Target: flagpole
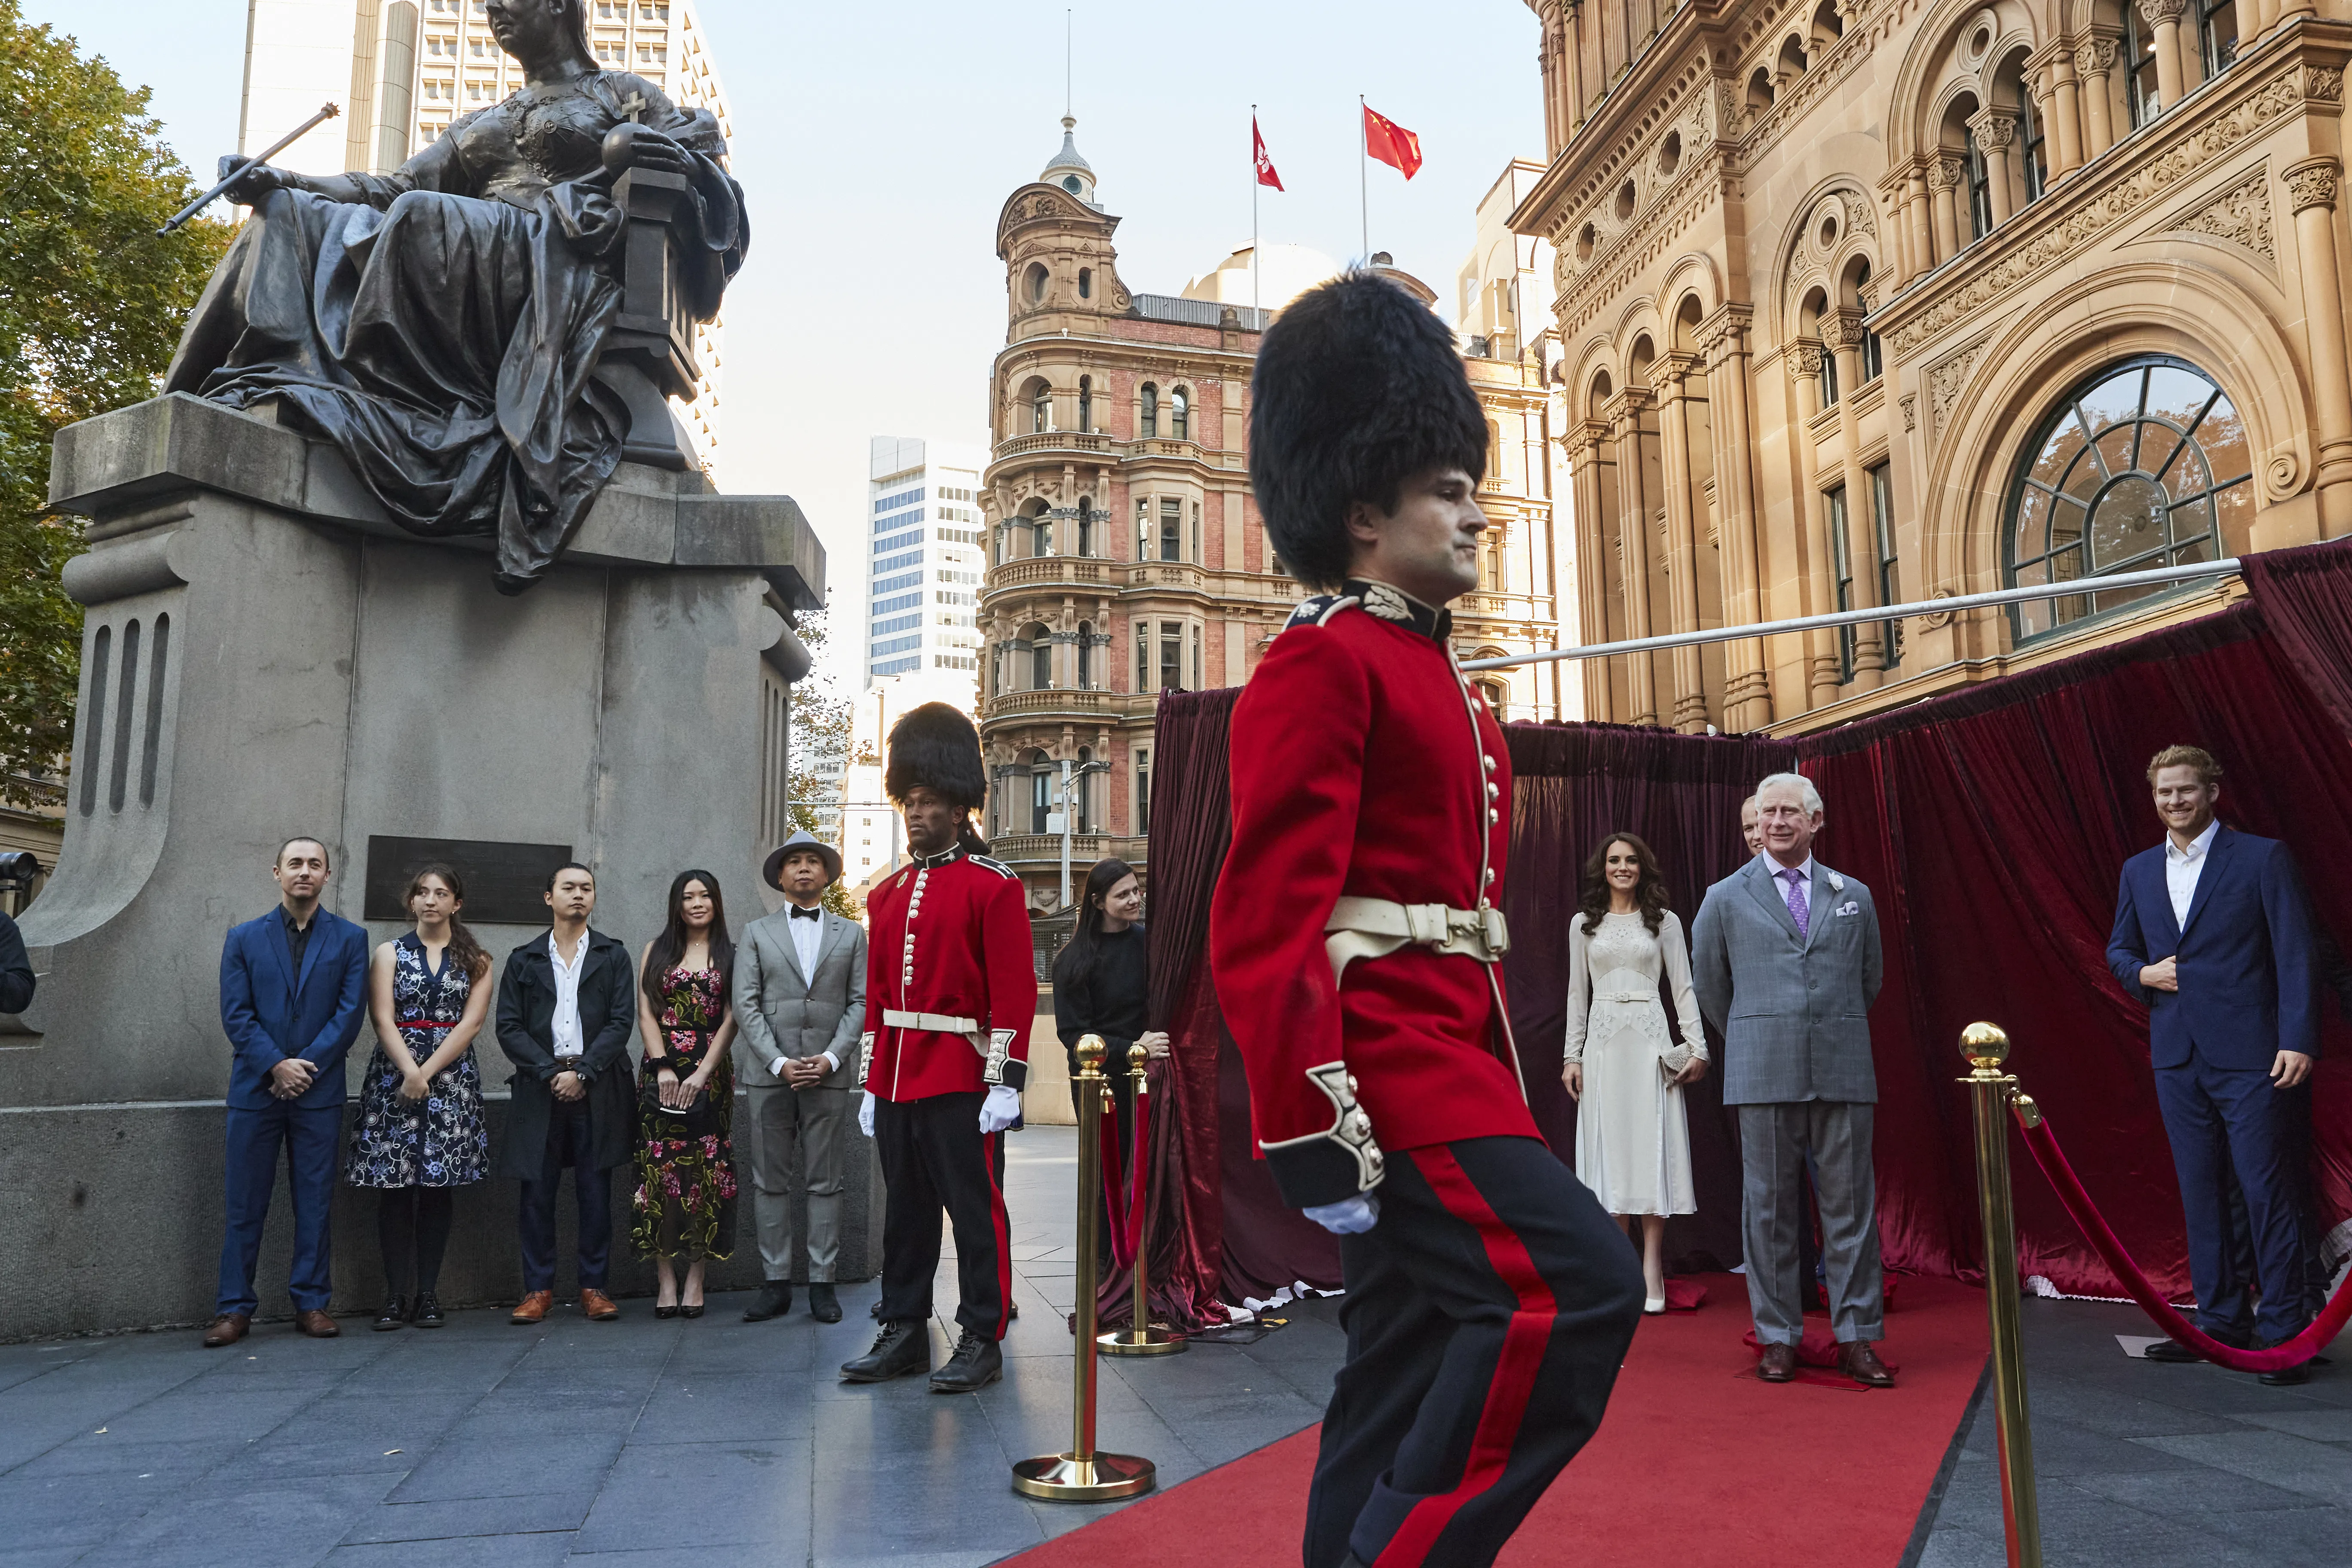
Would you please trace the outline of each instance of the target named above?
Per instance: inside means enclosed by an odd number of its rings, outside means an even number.
[[[1369,267],[1370,260],[1368,205],[1368,126],[1365,115],[1365,98],[1360,94],[1359,129],[1360,132],[1360,212],[1362,226],[1362,265]]]
[[[1253,312],[1261,310],[1259,266],[1259,205],[1258,191],[1262,181],[1257,164],[1257,144],[1259,137],[1255,118],[1256,104],[1252,104],[1253,132],[1252,181],[1253,230],[1252,256],[1253,259]]]

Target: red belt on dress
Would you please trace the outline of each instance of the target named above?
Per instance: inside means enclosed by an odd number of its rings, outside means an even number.
[[[442,1022],[425,1020],[401,1020],[396,1026],[403,1029],[413,1028],[447,1030],[457,1026],[456,1022]]]

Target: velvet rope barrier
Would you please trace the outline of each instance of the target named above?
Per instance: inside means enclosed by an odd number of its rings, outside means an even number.
[[[2244,1373],[2270,1373],[2303,1363],[2325,1348],[2352,1318],[2352,1278],[2332,1298],[2310,1325],[2293,1340],[2266,1351],[2244,1351],[2216,1341],[2195,1327],[2153,1287],[2095,1206],[2058,1144],[2045,1115],[2035,1118],[2017,1117],[2026,1145],[2069,1214],[2134,1300],[2173,1341],[2221,1366]]]
[[[1122,1161],[1115,1118],[1105,1116],[1100,1122],[1101,1167],[1106,1215],[1110,1216],[1109,1229],[1114,1261],[1121,1269],[1132,1267],[1143,1239],[1149,1192],[1147,1154],[1150,1120],[1150,1095],[1134,1096],[1132,1157]],[[1123,1206],[1121,1187],[1127,1189]]]

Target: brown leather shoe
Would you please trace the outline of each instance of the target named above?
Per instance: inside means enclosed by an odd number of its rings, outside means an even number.
[[[340,1337],[340,1328],[327,1312],[321,1310],[304,1310],[297,1312],[295,1321],[298,1331],[305,1336],[320,1339]]]
[[[245,1338],[249,1331],[250,1315],[243,1312],[234,1312],[218,1315],[205,1331],[202,1342],[205,1348],[221,1348],[232,1345]]]
[[[618,1308],[607,1295],[596,1289],[583,1287],[580,1295],[580,1307],[584,1316],[593,1321],[614,1321],[621,1315]]]
[[[542,1289],[528,1293],[510,1314],[510,1322],[521,1325],[533,1325],[541,1321],[552,1307],[553,1299],[551,1290]]]
[[[1769,1343],[1764,1347],[1758,1369],[1758,1375],[1760,1380],[1771,1383],[1787,1383],[1793,1379],[1796,1367],[1795,1347],[1782,1343]]]
[[[1839,1368],[1847,1376],[1857,1382],[1874,1388],[1891,1388],[1895,1385],[1894,1377],[1879,1358],[1870,1342],[1854,1341],[1841,1345],[1839,1352]]]

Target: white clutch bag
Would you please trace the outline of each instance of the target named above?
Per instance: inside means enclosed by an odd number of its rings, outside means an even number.
[[[1664,1076],[1671,1079],[1679,1077],[1696,1058],[1696,1053],[1685,1043],[1678,1041],[1661,1049],[1659,1056],[1660,1066]]]

